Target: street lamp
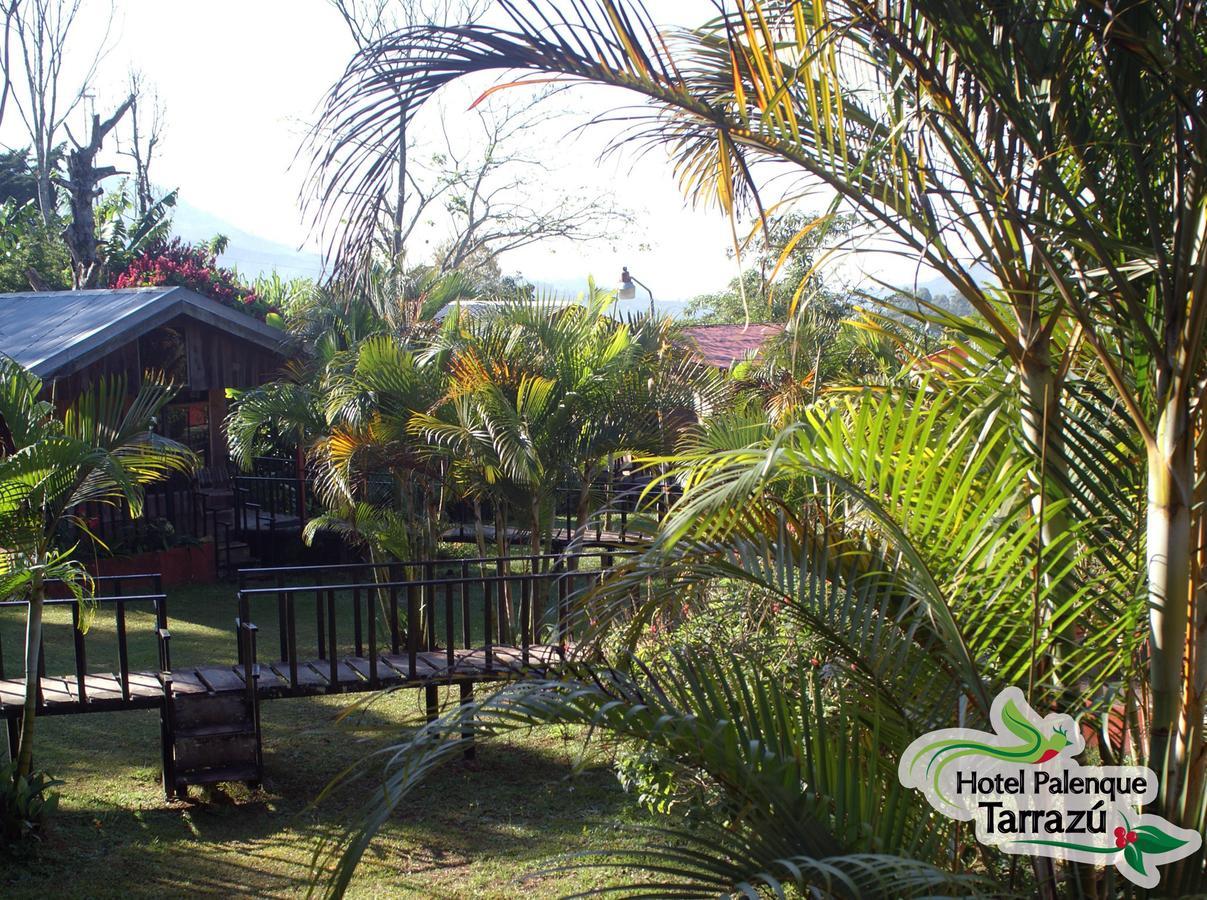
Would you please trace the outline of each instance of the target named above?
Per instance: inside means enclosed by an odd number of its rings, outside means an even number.
[[[646,290],[650,297],[650,315],[652,319],[655,315],[654,300],[652,292],[646,285],[633,277],[629,272],[627,266],[622,268],[621,281],[621,285],[618,292],[618,299],[623,300],[631,300],[636,298],[636,289],[635,285],[639,285]]]

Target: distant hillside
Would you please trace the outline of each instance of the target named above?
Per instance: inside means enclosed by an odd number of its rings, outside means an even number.
[[[237,268],[244,276],[251,277],[276,271],[283,277],[318,277],[321,272],[321,260],[318,254],[294,249],[286,245],[259,237],[241,229],[231,223],[182,201],[177,204],[173,218],[173,231],[189,242],[207,241],[216,234],[223,234],[230,239],[228,250],[219,259],[223,265]]]

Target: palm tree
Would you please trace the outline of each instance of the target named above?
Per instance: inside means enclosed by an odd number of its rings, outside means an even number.
[[[649,117],[632,116],[617,144],[669,147],[677,176],[693,199],[714,203],[732,217],[748,202],[767,221],[756,173],[761,163],[787,164],[800,175],[800,184],[782,190],[792,199],[820,180],[864,223],[873,226],[944,276],[982,316],[1017,369],[1031,442],[1060,449],[1059,379],[1077,342],[1053,346],[1070,294],[1079,288],[1054,250],[1034,237],[1034,218],[1053,219],[1059,191],[1033,175],[1035,158],[1048,152],[1013,133],[1036,125],[993,113],[996,94],[973,58],[944,52],[946,34],[970,15],[955,2],[868,7],[863,2],[762,4],[748,0],[700,29],[661,35],[641,5],[610,0],[581,0],[568,9],[548,11],[536,0],[503,3],[507,24],[405,29],[361,50],[329,96],[320,132],[331,137],[315,154],[316,164],[339,160],[317,174],[327,198],[337,198],[345,233],[357,233],[372,219],[368,201],[383,174],[374,167],[372,147],[390,139],[440,85],[477,72],[515,73],[510,90],[548,80],[615,85],[642,95],[653,106]],[[1035,35],[974,18],[966,25],[987,38],[998,33],[1061,45],[1062,36]],[[780,267],[799,243],[844,216],[829,215],[807,222],[785,242]],[[1040,89],[1052,72],[1027,73],[1027,113],[1047,111]],[[1006,22],[1026,14],[1026,3],[994,12]],[[1026,48],[1028,61],[1048,59],[1043,45]],[[880,90],[866,91],[866,78]]]
[[[631,116],[619,142],[668,148],[682,183],[694,198],[714,201],[732,217],[747,203],[763,214],[758,173],[762,164],[800,173],[802,191],[820,182],[856,214],[944,276],[980,315],[983,330],[1014,367],[1022,436],[1031,453],[1031,514],[1042,521],[1041,552],[1071,561],[1068,485],[1082,480],[1080,450],[1067,444],[1065,378],[1087,364],[1110,385],[1144,446],[1148,474],[1145,555],[1150,628],[1151,728],[1145,754],[1160,768],[1164,812],[1182,825],[1200,826],[1207,769],[1207,603],[1201,602],[1202,467],[1194,452],[1201,423],[1207,233],[1202,224],[1207,194],[1207,50],[1197,6],[1161,1],[1117,7],[1069,0],[1053,5],[1014,0],[981,10],[955,0],[765,4],[744,0],[700,29],[663,34],[636,2],[581,0],[552,10],[537,2],[504,2],[504,24],[411,29],[386,37],[357,55],[329,96],[323,123],[341,162],[323,174],[327,195],[351,198],[345,219],[353,229],[371,217],[355,205],[375,179],[370,152],[446,83],[476,72],[512,72],[508,90],[546,81],[611,84],[642,95],[652,110],[646,120]],[[1042,622],[1072,644],[1077,635],[1059,616],[1079,580],[1059,584]],[[1044,668],[1056,684],[1070,684],[1059,645]]]
[[[580,599],[579,660],[557,679],[523,684],[452,715],[380,755],[384,788],[374,792],[355,831],[326,849],[344,854],[333,887],[342,890],[374,829],[436,763],[454,757],[467,722],[489,734],[549,722],[583,724],[663,753],[665,764],[690,771],[706,786],[708,815],[696,823],[667,823],[652,832],[642,850],[614,853],[595,847],[605,864],[638,869],[637,881],[619,887],[660,896],[736,893],[758,883],[776,890],[789,882],[831,896],[903,896],[945,888],[975,893],[978,884],[958,877],[962,859],[954,826],[895,784],[896,761],[913,738],[965,710],[969,721],[986,721],[990,698],[1005,685],[1031,683],[1040,695],[1035,661],[1050,653],[1059,636],[1038,628],[1036,613],[1054,600],[1065,553],[1045,557],[1038,572],[1033,551],[1042,523],[1028,514],[1029,457],[1006,417],[985,416],[975,396],[927,378],[917,387],[841,395],[809,408],[793,426],[724,448],[716,443],[682,459],[677,473],[686,491],[648,552],[626,563],[610,583]],[[727,648],[698,647],[649,659],[643,647],[650,622],[708,613],[706,586],[737,585],[790,635],[788,679],[762,659],[727,659]],[[1066,651],[1065,665],[1088,699],[1127,675],[1142,633],[1142,606],[1104,609],[1100,583],[1086,583],[1061,599],[1061,613],[1086,622],[1086,639]],[[982,853],[983,892],[998,896],[1014,887],[1002,859]]]
[[[908,563],[904,587],[860,607],[880,640],[902,612],[925,607],[934,618],[932,640],[953,654],[942,671],[960,673],[956,678],[897,670],[884,683],[948,684],[983,715],[985,695],[1018,678],[1066,704],[1087,686],[1132,695],[1132,660],[1147,657],[1150,734],[1139,734],[1136,748],[1161,769],[1163,812],[1183,825],[1202,828],[1206,751],[1203,700],[1207,696],[1207,604],[1202,602],[1206,62],[1200,16],[1187,5],[1004,2],[982,11],[960,2],[739,3],[697,31],[659,32],[638,4],[583,0],[553,8],[521,0],[503,3],[506,19],[499,25],[404,30],[363,51],[331,93],[326,111],[341,164],[324,173],[329,194],[352,197],[352,228],[367,218],[356,214],[354,186],[373,181],[358,147],[370,147],[443,84],[475,72],[510,72],[509,89],[549,80],[608,84],[641,94],[652,111],[646,120],[630,114],[621,142],[667,148],[693,198],[715,201],[729,215],[762,209],[760,167],[800,174],[802,189],[821,182],[848,208],[942,274],[973,307],[979,318],[960,325],[971,360],[1009,360],[1008,368],[983,365],[984,383],[974,384],[969,365],[962,378],[966,406],[941,413],[998,435],[1004,411],[1018,426],[997,439],[1015,446],[1008,480],[1027,503],[1011,503],[975,481],[943,509],[906,487],[914,483],[904,460],[930,478],[954,477],[961,467],[982,468],[981,444],[961,463],[940,447],[907,449],[844,439],[820,462],[783,438],[693,460],[694,507],[708,527],[701,554],[736,534],[775,534],[781,542],[813,533],[781,513],[809,502],[826,514],[825,543],[863,540],[867,529]],[[813,555],[761,567],[786,588],[850,582],[840,568],[817,578]],[[980,533],[971,545],[942,530],[929,533],[936,545],[968,556],[931,559],[906,525],[930,522]],[[876,413],[900,426],[939,407],[915,397],[903,407]],[[1086,606],[1085,584],[1104,591],[1103,605],[1081,636],[1071,626]],[[801,451],[803,462],[789,492],[764,476]],[[946,583],[935,574],[960,573],[982,606],[946,610],[963,582]],[[696,535],[685,514],[667,527],[667,547]],[[863,578],[875,547],[839,557]],[[901,711],[930,709],[928,697],[898,697]],[[862,645],[834,631],[834,645],[850,655]],[[847,410],[838,416],[846,431],[869,413]],[[1147,540],[1133,539],[1139,499]],[[1148,645],[1142,652],[1137,624],[1148,615]],[[640,574],[657,578],[665,568],[665,555]],[[939,477],[935,458],[946,458],[952,468]]]
[[[26,777],[31,773],[44,604],[47,581],[60,580],[83,604],[91,591],[91,581],[80,563],[72,557],[73,547],[60,546],[60,534],[65,524],[75,521],[72,510],[88,502],[125,503],[134,517],[141,513],[144,486],[172,472],[190,470],[196,460],[189,450],[152,432],[155,417],[176,391],[160,377],[145,377],[136,394],[130,396],[122,379],[100,381],[58,416],[50,402],[42,399],[43,381],[8,357],[0,357],[0,532],[5,550],[0,555],[0,595],[26,597],[29,604],[25,657],[26,686],[14,777]]]

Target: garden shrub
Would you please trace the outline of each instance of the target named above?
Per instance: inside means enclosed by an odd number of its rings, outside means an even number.
[[[34,772],[29,776],[15,777],[15,764],[10,763],[0,768],[0,847],[7,849],[16,848],[30,838],[34,837],[57,808],[59,797],[50,790],[64,783],[43,772]]]
[[[638,648],[638,658],[656,668],[658,660],[671,654],[706,655],[720,652],[748,661],[769,676],[789,685],[798,677],[801,661],[810,660],[813,643],[797,624],[783,615],[780,602],[740,583],[720,580],[696,587],[702,594],[700,606],[671,620],[662,619],[652,623]],[[620,785],[644,808],[657,815],[675,815],[690,823],[698,819],[707,821],[718,800],[719,787],[702,773],[685,767],[661,751],[644,742],[622,743],[615,752],[614,765]]]
[[[278,314],[279,310],[259,296],[256,291],[241,284],[233,271],[217,265],[217,256],[222,245],[219,240],[208,245],[191,245],[176,237],[166,241],[158,241],[134,259],[124,271],[114,276],[110,285],[113,289],[169,285],[183,286],[232,308],[238,309],[264,321],[269,314]]]

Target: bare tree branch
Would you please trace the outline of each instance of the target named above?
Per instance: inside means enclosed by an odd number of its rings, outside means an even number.
[[[52,189],[55,147],[67,120],[82,102],[108,49],[113,7],[111,0],[105,29],[89,57],[74,38],[83,0],[21,0],[13,3],[14,13],[8,21],[17,39],[23,69],[24,83],[14,81],[11,96],[29,136],[34,155],[39,209],[45,222],[49,224],[55,210],[55,200]],[[78,79],[70,84],[64,82],[63,67],[69,56],[72,62],[87,60]],[[6,72],[14,68],[6,57]]]
[[[134,101],[130,108],[130,140],[127,148],[118,152],[130,158],[134,164],[136,211],[141,218],[156,203],[150,173],[157,149],[162,139],[164,108],[157,91],[148,86],[142,72],[132,71],[129,77],[129,92]]]
[[[367,53],[374,43],[400,29],[417,25],[439,25],[453,22],[468,23],[477,20],[489,6],[488,0],[437,0],[425,3],[420,0],[331,0],[331,4],[341,17],[360,53]],[[423,200],[413,209],[408,210],[408,157],[413,146],[405,119],[399,116],[397,139],[385,145],[382,156],[383,171],[389,173],[376,198],[376,206],[383,220],[381,229],[385,237],[377,243],[395,265],[400,264],[404,255],[406,243],[422,216],[429,200]]]
[[[0,10],[3,14],[3,30],[0,34],[0,73],[3,77],[3,84],[0,88],[0,125],[2,125],[8,99],[12,90],[11,60],[12,61],[11,39],[14,28],[14,23],[22,0],[6,0]]]

